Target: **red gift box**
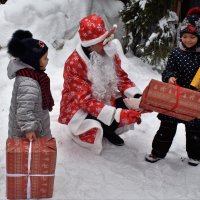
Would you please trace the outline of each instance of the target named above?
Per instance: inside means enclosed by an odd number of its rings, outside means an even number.
[[[149,84],[145,89],[142,96],[140,104],[140,108],[157,112],[186,121],[189,121],[196,118],[200,118],[200,94],[199,92],[188,89],[178,86],[172,84],[166,83],[152,79]]]
[[[56,147],[56,142],[54,138],[49,139],[45,138],[40,138],[30,143],[27,139],[17,138],[8,138],[6,145],[6,159],[7,179],[6,177],[7,185],[7,199],[18,199],[41,198],[51,198],[53,194],[53,190],[55,171],[57,150]]]

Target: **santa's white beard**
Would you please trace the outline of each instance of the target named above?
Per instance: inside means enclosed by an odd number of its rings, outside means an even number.
[[[95,52],[92,52],[91,55],[90,59],[91,63],[88,67],[88,78],[91,82],[92,84],[91,88],[93,97],[101,101],[106,104],[110,105],[111,103],[111,97],[117,98],[116,97],[118,96],[119,92],[117,85],[118,83],[118,78],[116,72],[114,63],[113,58],[111,58],[106,55],[102,56]]]

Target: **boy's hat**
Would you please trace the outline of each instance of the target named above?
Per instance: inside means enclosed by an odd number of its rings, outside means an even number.
[[[40,59],[48,50],[48,48],[45,43],[39,40],[35,39],[32,38],[32,33],[28,31],[22,30],[17,30],[17,31],[13,33],[12,37],[8,44],[8,53],[9,53],[13,56],[18,58],[24,62],[25,63],[33,67],[37,70],[41,69],[40,68],[40,64],[39,63]]]
[[[92,14],[82,19],[79,24],[79,34],[81,41],[82,46],[87,47],[94,45],[104,40],[107,36],[109,32],[106,30],[105,25],[103,19],[99,16],[95,14]]]
[[[199,39],[200,37],[200,7],[193,7],[195,8],[191,8],[188,12],[187,15],[183,21],[181,25],[180,34],[180,36],[181,38],[184,33],[189,33],[194,35],[198,37]]]

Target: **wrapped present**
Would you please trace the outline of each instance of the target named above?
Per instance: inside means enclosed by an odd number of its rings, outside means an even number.
[[[197,72],[194,77],[190,85],[194,87],[199,90],[200,90],[200,67],[197,71]]]
[[[188,89],[178,86],[172,84],[166,83],[152,79],[149,84],[144,90],[140,104],[140,108],[157,112],[186,121],[189,121],[195,118],[200,118],[200,94],[199,92]]]
[[[19,199],[42,198],[48,198],[52,197],[53,193],[54,178],[55,174],[56,159],[57,151],[56,146],[56,142],[54,138],[49,139],[45,138],[39,138],[31,143],[27,139],[17,138],[8,138],[6,145],[6,163],[7,175],[6,179],[7,185],[7,199]]]

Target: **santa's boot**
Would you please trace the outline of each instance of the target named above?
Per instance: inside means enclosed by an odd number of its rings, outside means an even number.
[[[124,141],[121,137],[116,134],[111,132],[112,133],[108,133],[104,134],[104,137],[108,139],[109,142],[115,145],[119,146],[123,146],[124,145]]]

